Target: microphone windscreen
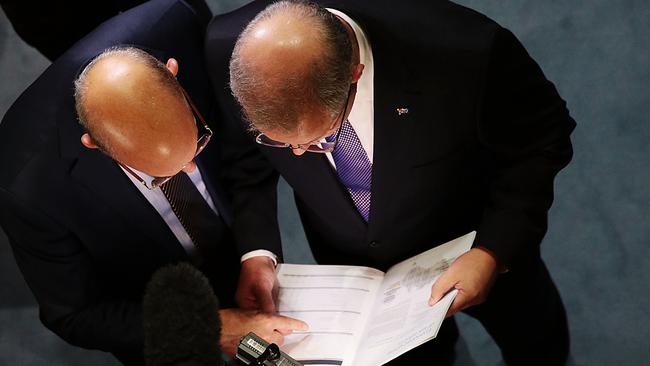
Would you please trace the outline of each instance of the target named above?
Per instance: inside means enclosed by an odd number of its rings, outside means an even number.
[[[187,263],[182,263],[164,267],[155,272],[146,289],[143,301],[143,315],[145,342],[144,355],[147,366],[217,366],[223,363],[219,346],[220,332],[220,322],[218,314],[218,301],[208,280],[199,270]]]

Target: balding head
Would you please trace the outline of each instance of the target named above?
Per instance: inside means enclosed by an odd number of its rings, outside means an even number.
[[[342,22],[324,8],[310,3],[291,1],[281,1],[271,5],[255,17],[239,37],[232,56],[230,66],[230,86],[253,130],[265,132],[274,131],[304,135],[303,131],[313,129],[315,124],[318,128],[328,127],[344,106],[350,85],[353,66],[353,51],[350,36]]]
[[[75,83],[76,106],[81,124],[87,129],[92,142],[117,161],[153,176],[165,176],[175,174],[194,157],[196,151],[197,129],[191,110],[175,77],[178,67],[176,61],[172,59],[165,65],[144,51],[135,48],[127,47],[107,50],[91,62],[80,75]],[[85,140],[85,145],[90,147]]]

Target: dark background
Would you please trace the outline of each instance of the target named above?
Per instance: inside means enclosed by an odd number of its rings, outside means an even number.
[[[650,91],[650,3],[642,0],[588,0],[584,1],[534,0],[461,0],[460,3],[486,14],[514,32],[560,91],[578,124],[573,136],[575,156],[572,162],[558,177],[556,184],[556,201],[550,213],[550,228],[543,244],[543,255],[562,294],[568,311],[571,330],[573,364],[582,366],[601,365],[650,365]],[[83,350],[69,346],[40,325],[35,302],[14,262],[6,236],[0,230],[0,365],[118,365],[112,357],[100,352]],[[0,10],[0,117],[4,114],[14,100],[50,64],[45,58],[18,38],[4,15]],[[458,316],[465,343],[458,346],[461,356],[456,365],[499,365],[499,353],[479,324],[465,316]],[[312,257],[306,245],[288,186],[280,185],[280,210],[286,257],[288,262],[312,262]],[[209,4],[215,13],[227,11],[247,2],[240,0],[210,0]]]

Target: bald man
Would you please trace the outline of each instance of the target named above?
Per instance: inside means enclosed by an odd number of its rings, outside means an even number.
[[[507,365],[562,365],[567,360],[569,340],[564,306],[538,251],[547,226],[547,212],[553,200],[553,179],[570,160],[572,152],[569,136],[575,124],[560,96],[512,33],[480,14],[447,1],[359,1],[323,0],[316,4],[300,1],[258,1],[212,20],[205,43],[209,70],[218,100],[236,138],[228,138],[223,155],[233,163],[228,180],[235,207],[234,232],[241,252],[263,249],[281,256],[276,221],[275,194],[278,172],[293,187],[300,216],[315,259],[320,263],[366,265],[384,270],[407,258],[476,229],[477,233],[473,248],[454,262],[432,287],[430,298],[421,300],[433,304],[453,288],[460,290],[447,315],[463,311],[478,319],[498,344]],[[237,301],[243,306],[274,311],[273,293],[275,274],[268,259],[255,257],[243,262]],[[392,361],[389,365],[452,364],[457,331],[453,319],[445,321],[437,338]],[[236,133],[242,126],[253,133]],[[242,111],[245,122],[233,117]],[[236,100],[225,89],[229,85]]]
[[[102,53],[86,66],[75,82],[75,100],[80,122],[88,131],[81,136],[81,143],[87,148],[100,150],[115,161],[160,215],[186,251],[189,261],[202,268],[228,306],[234,293],[232,285],[238,276],[234,266],[239,261],[233,255],[234,245],[214,201],[226,199],[208,188],[203,178],[209,167],[198,168],[199,155],[207,147],[213,133],[175,77],[179,71],[179,62],[172,57],[164,64],[142,50],[132,47],[116,47]],[[251,331],[272,342],[282,344],[282,336],[294,329],[306,329],[306,324],[289,318],[234,309],[219,310],[223,325],[221,346],[230,356],[234,355],[240,338]],[[191,199],[191,191],[200,192],[199,203]]]
[[[232,308],[240,263],[229,230],[230,208],[216,176],[219,169],[211,142],[213,120],[205,119],[190,95],[201,97],[203,92],[193,77],[185,77],[186,90],[177,79],[181,65],[175,58],[166,58],[164,63],[137,47],[117,46],[101,52],[88,63],[67,90],[74,88],[74,98],[82,133],[75,132],[75,119],[61,118],[54,136],[46,124],[41,130],[30,128],[25,135],[17,134],[13,117],[20,105],[10,111],[2,139],[12,136],[21,142],[9,155],[2,151],[0,157],[7,168],[0,177],[0,222],[9,237],[18,264],[39,305],[41,319],[47,327],[73,345],[111,352],[125,365],[144,365],[142,299],[146,283],[154,272],[167,264],[185,261],[192,263],[208,277],[224,309],[218,309],[222,325],[220,343],[223,352],[234,356],[241,337],[251,331],[272,342],[282,344],[283,336],[295,329],[307,329],[303,322],[279,316]]]

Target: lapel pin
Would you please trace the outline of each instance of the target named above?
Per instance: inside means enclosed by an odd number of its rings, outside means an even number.
[[[402,107],[398,107],[397,109],[396,107],[396,111],[398,115],[398,116],[402,116],[404,114],[408,114],[409,110],[408,108]]]

